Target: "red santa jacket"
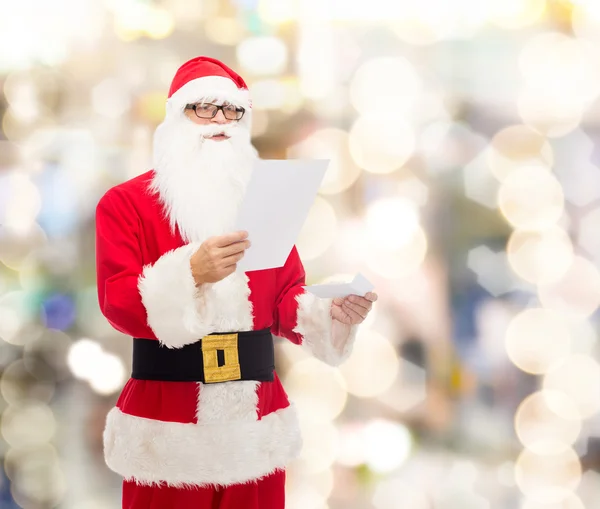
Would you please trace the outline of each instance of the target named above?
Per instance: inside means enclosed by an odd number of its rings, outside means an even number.
[[[96,208],[96,253],[98,296],[102,312],[115,329],[129,336],[154,339],[173,349],[196,341],[210,333],[270,328],[274,334],[310,349],[313,355],[332,365],[340,364],[350,354],[357,327],[346,328],[330,318],[330,299],[319,299],[304,291],[305,273],[295,246],[283,267],[244,274],[235,273],[217,283],[195,287],[188,260],[201,243],[185,244],[177,229],[173,233],[157,196],[147,190],[154,171],[150,171],[106,191]],[[126,479],[142,484],[167,484],[173,486],[217,484],[226,485],[250,481],[282,468],[299,452],[301,441],[296,415],[276,374],[273,382],[237,381],[214,384],[150,381],[129,379],[113,409],[108,413],[104,437],[104,449],[107,465]]]

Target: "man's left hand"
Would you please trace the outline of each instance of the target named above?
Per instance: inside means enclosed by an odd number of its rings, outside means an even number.
[[[346,325],[356,325],[362,323],[371,309],[373,304],[378,298],[377,294],[373,292],[369,292],[363,297],[356,295],[349,295],[343,298],[336,298],[332,300],[331,312],[332,318]]]

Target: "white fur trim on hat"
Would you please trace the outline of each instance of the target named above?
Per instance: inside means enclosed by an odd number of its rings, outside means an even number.
[[[116,407],[109,412],[103,437],[105,459],[108,467],[128,480],[143,485],[161,484],[181,488],[186,486],[229,485],[253,481],[285,468],[289,461],[297,457],[302,445],[298,421],[293,405],[264,416],[261,420],[230,422],[225,421],[199,424],[159,421],[126,414]]]
[[[249,299],[248,279],[246,275],[235,273],[214,284],[208,283],[196,287],[190,267],[190,258],[200,245],[198,241],[165,253],[152,265],[145,266],[138,280],[138,289],[147,314],[147,322],[160,342],[170,348],[179,348],[192,343],[213,332],[220,332],[253,330],[252,305]]]
[[[251,109],[250,94],[248,89],[238,88],[234,81],[228,78],[220,76],[208,76],[199,78],[190,81],[177,90],[167,101],[167,116],[181,112],[187,104],[191,104],[206,99],[226,101],[237,106],[241,106],[247,110]]]
[[[297,325],[293,330],[304,338],[302,344],[313,356],[332,366],[337,366],[344,362],[351,354],[358,328],[358,325],[347,326],[333,319],[331,315],[332,298],[322,299],[309,292],[299,293],[296,299],[298,304],[297,317]]]

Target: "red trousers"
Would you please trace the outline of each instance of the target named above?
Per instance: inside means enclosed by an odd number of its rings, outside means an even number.
[[[279,471],[254,483],[242,484],[213,488],[203,487],[182,489],[170,487],[155,487],[138,485],[134,482],[123,481],[123,500],[122,509],[284,509],[285,503],[285,471]]]

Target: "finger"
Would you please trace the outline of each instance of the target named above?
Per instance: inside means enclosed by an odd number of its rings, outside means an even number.
[[[351,319],[353,323],[358,323],[362,322],[364,318],[357,312],[351,308],[347,305],[343,304],[342,308]]]
[[[231,256],[244,251],[251,245],[250,241],[246,240],[231,244],[225,247],[218,248],[218,256],[225,258],[226,257]]]
[[[348,301],[361,307],[368,311],[370,310],[372,306],[372,302],[368,300],[365,298],[354,295],[350,295],[352,296],[347,297],[347,301]]]
[[[371,302],[376,302],[378,298],[378,296],[376,293],[372,292],[369,292],[363,297]]]
[[[221,261],[221,266],[226,268],[236,264],[242,259],[245,253],[242,251],[243,252],[236,253],[230,256],[226,257],[224,257]]]
[[[358,314],[364,319],[366,316],[368,312],[368,310],[356,304],[350,303],[345,303],[346,306],[350,309],[354,311]]]
[[[344,301],[344,299],[340,297],[338,297],[333,299],[333,304],[340,306],[341,306]]]
[[[238,242],[245,240],[248,236],[248,232],[244,231],[235,232],[216,237],[214,238],[215,246],[218,247],[225,247],[233,243]]]

